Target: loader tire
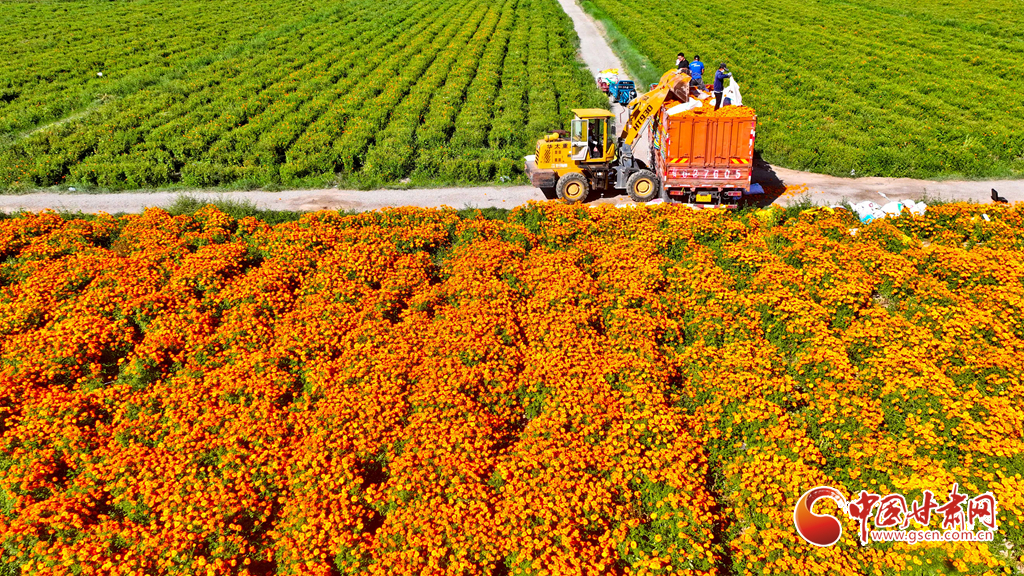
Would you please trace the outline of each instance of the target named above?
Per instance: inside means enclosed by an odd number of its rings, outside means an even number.
[[[559,199],[563,200],[566,204],[573,204],[585,201],[589,194],[590,188],[589,183],[585,176],[579,173],[568,173],[561,177],[558,181],[556,188],[556,193]]]
[[[639,170],[630,176],[627,182],[626,189],[629,196],[634,202],[647,202],[658,197],[660,189],[660,182],[653,172],[649,170]]]

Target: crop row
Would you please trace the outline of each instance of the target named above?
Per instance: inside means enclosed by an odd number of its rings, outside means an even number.
[[[151,187],[177,183],[206,187],[244,181],[255,183],[320,183],[342,173],[351,178],[383,182],[411,175],[452,180],[488,180],[521,172],[521,159],[538,135],[567,121],[572,107],[601,105],[602,100],[576,56],[576,39],[569,20],[553,0],[514,0],[489,7],[472,0],[437,0],[427,3],[398,2],[382,5],[361,0],[325,5],[299,19],[289,18],[235,44],[228,43],[202,65],[171,64],[160,82],[140,83],[136,92],[112,96],[83,112],[29,130],[13,131],[0,143],[0,187],[17,188],[73,184],[109,188]],[[211,27],[234,20],[234,16],[210,14]],[[204,13],[241,9],[230,5],[211,10],[204,6]]]
[[[115,185],[118,181],[135,186],[160,183],[152,174],[166,174],[173,168],[166,161],[170,155],[187,158],[205,143],[197,143],[195,131],[200,124],[213,124],[208,120],[219,113],[225,113],[218,119],[224,128],[244,124],[282,92],[273,88],[295,82],[293,76],[267,86],[268,77],[298,71],[307,62],[301,59],[297,63],[292,51],[300,48],[305,59],[320,45],[329,28],[328,22],[319,35],[297,44],[286,38],[265,50],[266,57],[255,66],[244,68],[248,58],[243,55],[206,66],[206,74],[176,81],[164,89],[150,88],[113,103],[102,113],[95,116],[104,122],[70,122],[50,130],[42,130],[20,140],[17,145],[25,152],[24,164],[10,163],[6,168],[32,174],[32,163],[36,168],[37,178],[54,177],[71,166],[76,180],[104,184]],[[107,169],[110,163],[122,167],[136,165],[142,168],[136,178]],[[165,161],[149,161],[155,157]]]
[[[315,3],[244,5],[234,2],[220,3],[217,10],[198,10],[187,4],[163,3],[153,7],[121,2],[105,6],[87,2],[38,3],[34,2],[7,2],[5,6],[5,25],[0,35],[0,132],[19,131],[32,128],[36,124],[91,110],[99,98],[128,95],[144,87],[178,77],[184,72],[244,50],[248,45],[260,43],[267,35],[261,30],[269,21],[281,26],[292,26],[315,13]]]

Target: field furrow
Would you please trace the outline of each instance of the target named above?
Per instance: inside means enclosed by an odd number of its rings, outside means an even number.
[[[560,126],[572,104],[558,100],[584,100],[594,106],[604,101],[576,58],[573,28],[554,0],[514,2],[487,7],[473,0],[390,1],[344,0],[329,3],[267,4],[251,7],[230,0],[198,9],[164,0],[142,5],[75,0],[56,6],[12,1],[13,26],[0,32],[0,41],[21,34],[24,40],[5,44],[0,80],[0,189],[17,190],[50,186],[119,189],[171,186],[318,186],[341,180],[378,186],[412,176],[422,181],[473,182],[522,178],[522,157],[543,132]],[[506,78],[505,56],[514,29],[518,31],[518,63]],[[38,18],[58,14],[60,23],[54,31],[39,25]],[[493,104],[504,78],[511,87],[500,104]],[[106,43],[89,35],[90,30],[115,40]],[[458,121],[467,100],[474,111]],[[529,43],[530,34],[544,39],[540,44]],[[146,33],[151,50],[136,35]]]

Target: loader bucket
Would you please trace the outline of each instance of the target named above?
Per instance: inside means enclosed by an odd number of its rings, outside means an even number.
[[[678,74],[670,79],[669,90],[669,94],[676,100],[684,103],[689,101],[689,89],[690,77],[685,74]]]

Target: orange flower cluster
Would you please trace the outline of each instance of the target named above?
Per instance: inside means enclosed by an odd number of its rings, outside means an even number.
[[[745,106],[736,106],[731,105],[727,106],[723,106],[717,110],[711,110],[708,115],[711,117],[725,117],[748,118],[753,119],[755,116],[755,112],[752,108]]]
[[[715,111],[715,101],[713,97],[702,101],[702,106],[690,109],[675,115],[680,117],[693,116],[703,116],[711,118],[727,117],[755,119],[756,114],[754,109],[746,106],[736,106],[730,105],[721,107]]]
[[[504,221],[462,217],[450,210],[395,209],[352,216],[323,211],[272,227],[251,217],[236,221],[212,207],[177,218],[155,209],[139,215],[70,221],[48,212],[0,220],[0,562],[24,574],[467,574],[894,574],[927,566],[976,574],[1011,571],[1022,549],[1024,350],[1024,206],[947,205],[862,227],[840,210],[764,221],[749,213],[698,212],[675,206],[590,209],[547,203],[516,209]],[[793,507],[802,492],[822,483],[848,492],[944,492],[953,481],[974,495],[991,490],[999,500],[999,532],[992,543],[858,545],[854,536],[822,549],[802,541],[792,527]]]

